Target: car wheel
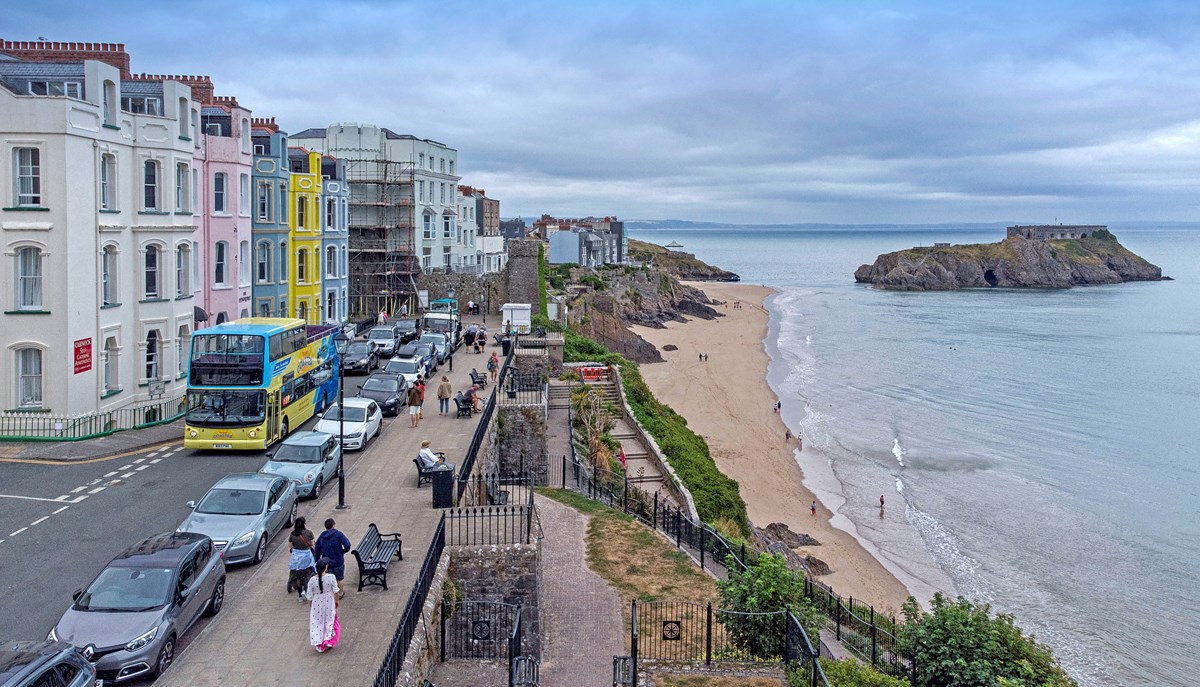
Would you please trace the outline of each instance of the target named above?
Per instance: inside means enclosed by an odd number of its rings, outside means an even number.
[[[282,419],[281,432],[281,439],[286,437],[290,430],[290,426],[289,421],[286,417]]]
[[[257,565],[261,563],[265,557],[267,546],[267,537],[265,532],[260,538],[259,542],[252,560],[252,564]]]
[[[315,500],[319,499],[323,483],[323,481],[319,476],[316,481],[310,494],[311,499]]]
[[[284,525],[286,527],[291,527],[296,519],[298,510],[298,503],[294,501],[287,520]]]
[[[205,614],[210,617],[215,616],[222,610],[225,591],[225,579],[223,578],[218,581],[217,585],[212,594],[208,608]]]
[[[159,653],[152,672],[152,676],[156,678],[162,675],[170,666],[173,662],[175,647],[175,638],[172,634],[165,641]]]

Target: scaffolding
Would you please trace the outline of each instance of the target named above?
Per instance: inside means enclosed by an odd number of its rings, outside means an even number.
[[[349,209],[349,296],[351,317],[357,319],[371,317],[382,309],[390,313],[399,313],[402,304],[408,304],[408,312],[414,312],[420,261],[416,254],[414,177],[415,169],[413,162],[381,159],[357,160],[343,158],[346,162],[346,175],[350,190]]]

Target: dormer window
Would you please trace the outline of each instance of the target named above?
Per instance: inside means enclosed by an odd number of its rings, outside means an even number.
[[[29,94],[36,95],[65,96],[75,98],[82,98],[82,87],[80,82],[74,81],[52,81],[40,80],[38,81],[30,81],[29,88]]]
[[[124,111],[134,114],[146,114],[158,116],[162,116],[163,111],[161,98],[156,97],[138,96],[123,96],[121,99],[121,106]]]

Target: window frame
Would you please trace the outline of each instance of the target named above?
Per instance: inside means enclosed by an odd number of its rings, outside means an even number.
[[[175,255],[176,264],[175,268],[176,276],[176,298],[180,298],[190,296],[192,292],[191,281],[191,248],[190,244],[182,243],[176,246]]]
[[[150,212],[162,211],[161,194],[161,165],[159,161],[154,159],[146,159],[143,163],[143,210]]]
[[[153,300],[162,298],[161,270],[162,254],[161,246],[154,244],[149,244],[144,248],[142,269],[143,275],[143,294],[145,300]],[[151,265],[151,255],[155,264]]]
[[[21,408],[44,408],[45,396],[45,351],[40,347],[27,345],[14,349],[14,357],[15,405]],[[32,362],[36,362],[36,371],[30,371],[25,366]],[[26,381],[36,379],[35,389],[31,389]],[[27,391],[35,391],[35,394],[31,394],[27,401],[26,396]],[[27,361],[25,354],[30,354]]]
[[[229,250],[227,241],[217,241],[214,245],[213,266],[214,286],[226,286],[230,285],[226,280],[228,276],[228,270]]]
[[[42,311],[44,307],[44,289],[45,285],[44,274],[44,262],[45,254],[39,246],[22,245],[16,248],[14,255],[14,294],[15,298],[14,309],[18,311]]]
[[[99,209],[109,211],[116,210],[115,203],[117,196],[115,192],[116,172],[115,155],[109,151],[100,154],[99,177],[100,199]]]
[[[13,207],[41,207],[44,196],[41,180],[41,148],[36,146],[19,146],[13,148],[12,166],[13,180]],[[23,156],[28,158],[27,162],[22,160]]]
[[[249,217],[251,211],[250,204],[251,182],[249,174],[241,173],[239,176],[239,215]]]
[[[226,172],[216,172],[213,176],[213,185],[212,189],[213,209],[212,211],[214,215],[229,215],[228,190],[228,176]]]

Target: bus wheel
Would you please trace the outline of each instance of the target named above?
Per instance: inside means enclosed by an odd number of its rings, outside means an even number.
[[[290,428],[288,419],[285,417],[282,422],[281,431],[281,438],[285,438],[288,434]]]

